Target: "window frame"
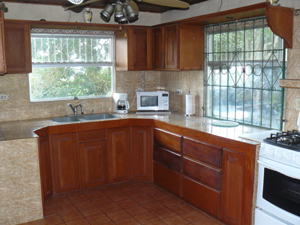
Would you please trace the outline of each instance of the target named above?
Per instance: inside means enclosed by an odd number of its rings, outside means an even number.
[[[64,37],[73,38],[71,37],[90,38],[111,38],[111,46],[110,51],[111,57],[111,61],[107,62],[103,61],[104,62],[61,62],[63,63],[58,62],[54,62],[36,63],[32,62],[32,67],[39,68],[49,68],[54,67],[52,68],[73,67],[111,67],[111,90],[109,94],[105,95],[85,96],[81,96],[77,98],[82,99],[98,99],[111,97],[111,95],[115,90],[115,75],[116,71],[115,64],[115,35],[109,34],[101,35],[103,34],[71,34],[72,36],[70,37],[70,34],[34,33],[31,33],[31,37],[47,37],[51,38],[60,37]],[[56,101],[75,100],[77,96],[64,97],[54,98],[40,99],[36,100],[32,99],[30,72],[28,76],[29,82],[29,94],[30,102],[47,102]]]
[[[244,91],[250,88],[245,86],[244,77],[246,73],[245,70],[248,65],[247,62],[250,61],[253,63],[252,72],[252,83],[256,75],[254,71],[255,66],[257,66],[256,62],[262,66],[261,76],[262,76],[261,80],[264,81],[259,88],[256,88],[253,83],[250,89],[253,91],[256,89],[261,89],[260,101],[262,102],[264,97],[263,93],[265,84],[265,76],[269,73],[263,70],[270,67],[266,65],[270,62],[264,58],[267,51],[272,51],[271,57],[272,67],[271,65],[272,73],[275,71],[273,65],[274,60],[273,55],[276,56],[275,52],[279,50],[282,57],[277,59],[282,70],[273,85],[278,81],[286,76],[286,50],[284,41],[281,40],[280,48],[274,47],[274,38],[276,35],[272,31],[272,47],[271,49],[263,47],[258,49],[254,48],[255,43],[253,38],[253,50],[246,50],[245,46],[242,50],[237,49],[237,32],[241,30],[244,32],[244,39],[246,34],[246,30],[253,30],[259,28],[259,26],[254,26],[255,21],[263,20],[261,28],[270,27],[263,21],[267,21],[265,17],[258,17],[256,18],[220,23],[206,26],[206,28],[210,28],[214,31],[208,31],[204,28],[204,60],[203,93],[204,93],[203,112],[204,116],[214,119],[226,120],[222,115],[221,100],[219,97],[219,114],[214,116],[214,95],[217,93],[221,94],[222,83],[216,84],[214,82],[214,71],[218,66],[220,79],[223,74],[223,66],[232,58],[228,57],[225,61],[222,58],[222,54],[227,54],[231,53],[235,56],[231,60],[236,64],[231,65],[236,69],[235,75],[234,86],[235,93],[234,97],[235,101],[234,119],[230,118],[228,108],[230,99],[227,98],[227,120],[234,121],[247,125],[256,127],[282,130],[283,126],[283,122],[285,102],[285,89],[280,87],[280,90],[276,89],[277,86],[271,86],[269,91],[271,95],[271,110],[273,106],[273,98],[272,93],[275,91],[280,92],[280,105],[279,109],[280,114],[280,118],[274,117],[281,120],[277,125],[273,124],[273,111],[269,111],[271,116],[270,122],[270,126],[265,126],[262,120],[258,126],[255,122],[253,117],[254,113],[254,99],[252,98],[251,122],[245,121],[245,110],[243,107],[243,118],[240,120],[237,116],[237,101],[236,88],[243,88]],[[233,31],[235,32],[235,49],[232,53],[228,48],[224,53],[220,47],[219,51],[209,50],[206,48],[213,47],[214,43],[214,34],[220,34],[220,44],[222,44],[221,37],[222,33],[229,33]],[[228,29],[225,31],[220,27],[242,22],[244,25],[243,29],[230,30]],[[254,60],[254,54],[252,59],[246,59],[246,52],[253,52],[253,54],[260,52],[264,55],[261,60]],[[234,58],[240,53],[244,54],[242,60],[244,64],[240,64],[236,61],[234,62]],[[250,21],[252,21],[254,27],[246,28],[245,24]],[[244,69],[239,78],[237,70],[240,66]],[[237,77],[243,81],[243,87],[239,87]],[[228,96],[230,84],[228,80],[226,92]],[[227,79],[230,79],[231,73],[228,69],[227,74]],[[261,105],[259,113],[262,118],[263,108]],[[220,57],[219,61],[214,59],[216,53]],[[219,87],[219,92],[214,92],[215,86]],[[219,32],[215,32],[215,27],[219,27]],[[212,41],[210,42],[211,37],[208,36],[212,35]],[[264,42],[266,36],[262,37]],[[242,103],[245,104],[245,98]],[[213,56],[213,60],[209,59]],[[212,84],[208,84],[211,80]],[[208,100],[212,100],[211,104]],[[211,106],[209,110],[207,106]],[[273,82],[273,75],[271,75],[272,79]]]

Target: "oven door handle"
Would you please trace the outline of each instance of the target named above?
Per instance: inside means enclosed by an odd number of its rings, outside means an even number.
[[[268,168],[269,169],[270,169],[277,172],[289,177],[300,180],[300,173],[291,172],[291,171],[286,168],[287,166],[277,163],[276,163],[277,165],[276,166],[271,163],[266,162],[259,160],[258,159],[258,163]]]

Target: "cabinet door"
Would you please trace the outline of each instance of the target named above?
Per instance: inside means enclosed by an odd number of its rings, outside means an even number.
[[[154,161],[153,164],[153,178],[154,182],[176,195],[179,196],[180,196],[181,190],[181,174],[171,169],[170,169],[163,165],[159,163]]]
[[[153,69],[158,69],[156,70],[163,69],[164,69],[164,29],[161,27],[157,28],[154,28],[152,31],[153,51],[153,57],[152,61]]]
[[[6,64],[5,47],[5,42],[4,25],[4,14],[3,10],[0,10],[0,62],[4,62],[2,63],[0,63],[0,75],[4,75],[6,72]]]
[[[155,128],[154,131],[154,143],[158,145],[169,150],[171,150],[180,153],[182,152],[182,136],[177,134],[173,133],[160,129]]]
[[[165,68],[168,69],[178,69],[179,54],[178,53],[179,47],[178,49],[179,42],[178,38],[179,36],[178,25],[171,25],[165,27]]]
[[[41,179],[42,189],[42,193],[44,200],[46,200],[53,195],[52,186],[51,166],[50,154],[49,147],[49,138],[48,136],[44,136],[46,137],[39,138],[39,147],[40,163]]]
[[[130,179],[131,169],[130,164],[131,166],[130,155],[130,141],[129,128],[127,127],[123,127],[121,128],[116,128],[108,129],[108,145],[109,167],[109,182],[111,183],[115,182],[128,180]]]
[[[151,179],[152,162],[151,155],[152,151],[151,151],[153,144],[151,141],[151,127],[133,127],[132,130],[132,147],[133,169],[133,178],[137,180],[143,180],[150,181]]]
[[[99,141],[85,142],[79,144],[80,151],[81,169],[81,179],[83,188],[99,186],[107,183],[107,161],[106,144],[106,140]]]
[[[32,72],[31,51],[31,45],[30,26],[29,22],[19,21],[15,21],[5,20],[5,45],[6,57],[7,73],[28,73]]]
[[[203,26],[189,25],[180,25],[180,69],[183,70],[202,70],[203,68]]]
[[[200,183],[185,176],[183,178],[182,186],[183,192],[182,197],[187,201],[193,204],[203,210],[207,212],[216,217],[219,217],[220,201],[220,192],[214,189],[208,187]]]
[[[65,192],[78,189],[80,188],[79,169],[79,164],[77,144],[77,137],[76,133],[67,133],[65,134],[58,134],[52,136],[53,160],[54,164],[55,184],[55,193]]]
[[[242,224],[242,214],[243,194],[243,190],[245,163],[245,155],[237,152],[225,149],[223,151],[223,173],[222,182],[221,213],[221,217],[226,223],[231,224]]]
[[[151,29],[143,28],[131,28],[129,29],[128,40],[128,52],[129,66],[129,70],[148,70],[152,68],[152,51],[151,44],[152,46],[151,40],[152,38],[151,33]]]

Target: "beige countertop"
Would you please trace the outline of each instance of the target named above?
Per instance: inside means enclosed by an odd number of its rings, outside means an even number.
[[[186,117],[182,114],[177,113],[173,113],[170,115],[138,115],[134,113],[128,114],[118,114],[121,119],[131,118],[154,119],[165,122],[170,124],[188,128],[222,137],[252,144],[256,145],[261,143],[244,138],[239,138],[242,136],[248,136],[247,134],[259,132],[264,132],[268,130],[264,129],[248,126],[242,125],[235,127],[221,127],[212,125],[213,119],[208,118],[204,117],[198,117],[196,116]],[[15,121],[7,122],[0,122],[0,141],[31,138],[39,137],[33,131],[44,127],[51,126],[64,125],[69,123],[57,123],[53,122],[49,119],[38,119],[34,120]],[[78,123],[86,123],[84,122],[75,122]],[[89,122],[95,122],[93,121],[86,121]]]

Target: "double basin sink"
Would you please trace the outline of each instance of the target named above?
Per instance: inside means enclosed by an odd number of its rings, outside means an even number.
[[[61,117],[52,118],[51,121],[59,123],[63,123],[78,122],[84,121],[101,120],[112,119],[116,118],[120,118],[119,116],[112,114],[94,114],[86,115],[82,114],[80,115],[76,115]]]

